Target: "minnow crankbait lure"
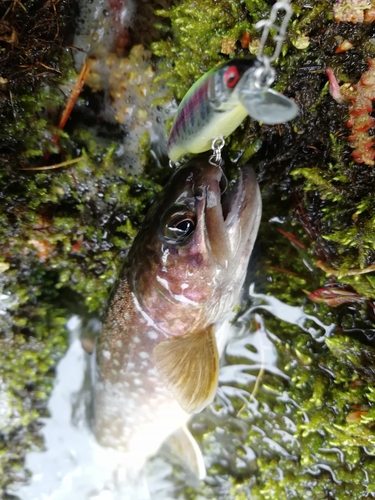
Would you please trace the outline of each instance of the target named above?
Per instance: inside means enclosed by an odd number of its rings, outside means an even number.
[[[237,128],[247,115],[265,124],[276,124],[285,122],[294,118],[298,112],[298,107],[293,101],[273,90],[267,85],[260,85],[261,76],[264,66],[257,58],[233,60],[211,70],[202,76],[190,89],[180,104],[167,143],[167,150],[169,157],[172,161],[177,161],[184,155],[188,153],[197,154],[211,149],[212,141],[218,137],[227,137]]]

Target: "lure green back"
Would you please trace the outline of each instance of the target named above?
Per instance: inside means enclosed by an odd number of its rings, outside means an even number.
[[[255,59],[244,59],[240,60],[233,60],[211,70],[203,75],[190,89],[180,104],[167,142],[167,150],[169,158],[173,161],[177,161],[187,153],[197,154],[209,150],[214,139],[220,136],[226,137],[236,129],[247,115],[246,109],[239,100],[238,91],[238,84],[244,74],[252,68],[255,70],[261,64]]]

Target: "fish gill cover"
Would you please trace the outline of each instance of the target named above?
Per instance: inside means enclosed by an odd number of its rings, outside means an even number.
[[[277,90],[296,100],[301,112],[294,122],[278,126],[263,126],[248,119],[228,141],[230,157],[237,158],[238,151],[255,166],[262,187],[264,211],[258,245],[258,259],[254,258],[255,290],[252,294],[253,306],[245,300],[241,318],[242,332],[254,340],[243,341],[244,351],[228,350],[227,361],[233,365],[236,379],[229,372],[215,404],[194,420],[193,429],[211,466],[199,490],[186,487],[176,467],[176,490],[186,498],[286,499],[309,498],[371,498],[375,495],[374,330],[374,166],[357,162],[347,137],[357,132],[347,127],[351,102],[336,102],[330,94],[325,69],[330,68],[340,84],[352,84],[358,98],[360,77],[370,70],[366,60],[374,58],[374,28],[371,2],[293,1],[294,14],[277,68]],[[28,480],[22,463],[27,449],[43,446],[39,438],[40,417],[46,416],[46,402],[51,389],[55,364],[66,348],[65,320],[71,312],[102,311],[122,260],[151,201],[171,172],[155,161],[147,139],[141,139],[140,154],[143,158],[139,175],[133,175],[115,152],[128,133],[113,119],[109,125],[101,116],[102,88],[95,93],[86,87],[64,131],[58,125],[66,94],[77,78],[72,56],[71,21],[78,7],[74,1],[6,1],[0,5],[0,115],[1,277],[0,390],[1,405],[0,450],[0,486],[5,496],[8,485]],[[170,90],[153,101],[156,107],[180,99],[199,77],[217,63],[256,52],[260,38],[253,25],[269,15],[271,1],[253,0],[185,0],[178,2],[144,1],[120,56],[126,58],[136,43],[153,52],[149,59],[158,71],[151,84]],[[293,324],[269,305],[272,296],[309,316],[307,320]],[[323,288],[339,296],[338,290],[352,292],[359,300],[346,303],[311,294]],[[80,157],[80,162],[50,171],[25,171],[19,169],[56,164]],[[273,350],[278,370],[260,361],[262,352]],[[371,148],[372,126],[365,147]],[[262,331],[263,344],[253,344]]]

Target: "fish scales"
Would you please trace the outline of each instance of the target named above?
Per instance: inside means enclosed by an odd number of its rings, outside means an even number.
[[[181,416],[176,429],[186,423],[186,413],[182,410],[158,376],[156,369],[151,359],[153,348],[166,337],[148,322],[137,309],[126,278],[120,281],[111,301],[103,329],[104,334],[100,337],[97,349],[97,362],[100,367],[100,376],[97,381],[95,392],[95,432],[101,444],[132,453],[138,453],[140,444],[144,447],[142,435],[150,435],[149,429],[154,419],[164,418],[169,413],[175,418]],[[151,441],[145,446],[150,448],[147,455],[155,453],[160,445],[159,439],[164,440],[170,433],[170,429],[165,426],[163,439],[163,427],[158,429],[160,436],[157,441],[157,445],[153,446]],[[150,423],[150,413],[153,417]]]

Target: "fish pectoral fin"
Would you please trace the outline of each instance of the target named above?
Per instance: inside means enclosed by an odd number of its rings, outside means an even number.
[[[167,341],[159,343],[154,349],[153,353],[156,366],[160,376],[167,388],[171,391],[182,408],[188,413],[197,413],[204,409],[215,397],[218,382],[219,362],[215,336],[214,326],[212,324],[206,329],[197,333],[173,337]]]
[[[197,443],[187,427],[183,426],[172,434],[166,441],[166,445],[169,447],[173,454],[177,456],[182,462],[200,481],[206,477],[206,470],[202,453]]]

